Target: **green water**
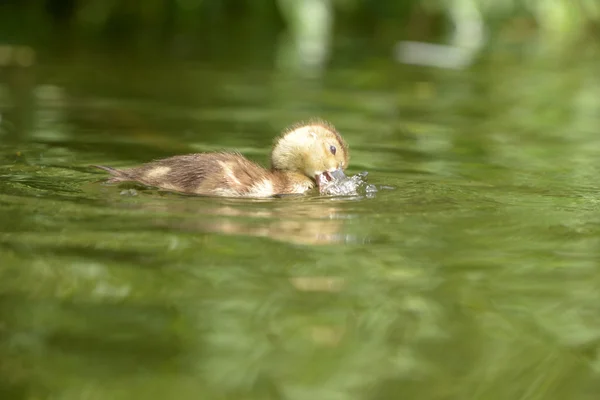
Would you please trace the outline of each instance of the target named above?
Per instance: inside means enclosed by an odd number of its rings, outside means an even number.
[[[576,59],[570,56],[517,55],[498,52],[468,71],[424,70],[382,62],[333,67],[321,80],[297,78],[269,69],[196,64],[142,66],[101,59],[62,60],[25,69],[5,69],[0,86],[0,395],[4,399],[431,399],[596,399],[600,388],[600,207],[598,184],[600,165],[600,77],[594,52]],[[343,134],[351,148],[351,173],[369,170],[369,182],[383,188],[372,198],[326,199],[315,197],[253,201],[190,197],[137,188],[137,195],[99,182],[105,175],[87,165],[131,166],[162,156],[226,148],[237,149],[256,161],[267,162],[270,141],[284,126],[315,114],[331,120]]]

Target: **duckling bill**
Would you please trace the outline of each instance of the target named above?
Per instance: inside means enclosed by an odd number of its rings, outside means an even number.
[[[219,152],[182,155],[154,161],[137,167],[121,170],[105,166],[94,166],[108,172],[113,176],[106,182],[113,183],[133,181],[171,191],[202,195],[232,197],[247,197],[260,198],[288,194],[303,194],[330,181],[346,179],[343,171],[347,168],[349,157],[348,146],[337,130],[328,122],[321,120],[315,120],[307,123],[301,123],[291,126],[275,139],[271,154],[271,168],[267,169],[249,160],[237,152]]]

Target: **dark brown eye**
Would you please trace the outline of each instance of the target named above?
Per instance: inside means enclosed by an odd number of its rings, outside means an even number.
[[[336,153],[336,147],[332,145],[331,145],[329,149],[330,149],[330,151],[334,156]]]

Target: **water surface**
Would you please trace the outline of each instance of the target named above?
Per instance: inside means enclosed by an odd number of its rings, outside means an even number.
[[[600,287],[599,256],[600,88],[596,59],[552,60],[500,54],[465,72],[414,70],[389,63],[350,68],[334,68],[321,80],[294,79],[269,69],[225,68],[201,64],[115,67],[109,60],[59,61],[5,74],[0,87],[0,393],[6,399],[167,399],[388,399],[397,397],[427,399],[595,399],[599,390]],[[351,174],[369,170],[369,183],[395,189],[378,191],[374,197],[324,198],[316,196],[261,200],[217,199],[102,185],[103,173],[88,167],[91,163],[123,167],[184,152],[236,149],[265,164],[272,139],[284,126],[314,115],[332,120],[351,146]]]

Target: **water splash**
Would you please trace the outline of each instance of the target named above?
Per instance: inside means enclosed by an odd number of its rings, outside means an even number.
[[[351,177],[349,177],[343,180],[336,180],[328,182],[321,187],[320,190],[321,195],[338,196],[344,196],[365,195],[368,197],[373,197],[378,190],[375,185],[367,183],[366,178],[368,172],[364,171]]]

